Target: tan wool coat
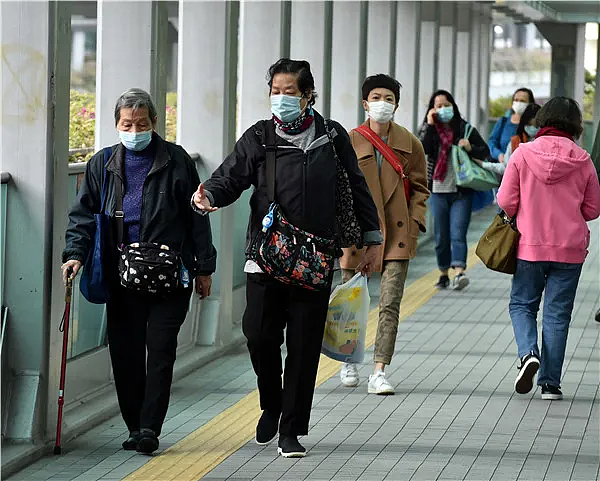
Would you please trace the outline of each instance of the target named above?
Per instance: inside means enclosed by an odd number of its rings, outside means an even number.
[[[394,151],[410,181],[412,192],[409,206],[407,206],[402,178],[384,157],[380,174],[378,167],[374,149],[371,143],[358,132],[353,129],[349,134],[358,159],[359,166],[366,180],[377,208],[384,241],[381,259],[374,268],[377,273],[382,271],[383,261],[411,259],[415,258],[419,231],[425,232],[426,228],[425,214],[426,210],[425,202],[430,194],[427,185],[427,165],[424,150],[419,140],[405,128],[392,122],[389,132],[387,145]],[[353,269],[357,267],[362,257],[362,252],[355,247],[345,249],[340,265],[344,269]]]

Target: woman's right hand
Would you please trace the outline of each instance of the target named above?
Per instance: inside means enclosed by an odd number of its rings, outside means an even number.
[[[214,212],[219,209],[211,206],[210,201],[206,195],[202,182],[198,187],[198,188],[194,195],[193,200],[195,205],[199,210],[207,212]]]
[[[431,108],[427,114],[427,123],[430,125],[435,125],[435,120],[436,110],[435,108]]]
[[[500,154],[498,157],[498,162],[500,163],[504,163],[505,155],[506,154]]]
[[[66,286],[67,280],[67,272],[70,267],[72,271],[70,277],[71,281],[75,278],[79,271],[82,265],[81,261],[77,260],[69,260],[61,266],[63,282]]]

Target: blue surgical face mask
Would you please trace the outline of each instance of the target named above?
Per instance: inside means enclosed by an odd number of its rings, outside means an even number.
[[[440,122],[445,123],[447,123],[451,121],[454,116],[454,111],[453,106],[445,106],[447,107],[443,107],[436,110],[437,116]]]
[[[526,125],[524,128],[525,131],[529,138],[531,139],[535,138],[535,137],[539,130],[539,128],[533,125]]]
[[[285,95],[270,95],[271,105],[271,110],[274,115],[283,122],[286,123],[290,122],[296,119],[300,116],[302,110],[300,106],[301,97]]]
[[[119,136],[122,143],[128,150],[136,151],[140,151],[145,149],[150,143],[152,139],[152,130],[148,130],[150,131],[136,132],[119,131]]]

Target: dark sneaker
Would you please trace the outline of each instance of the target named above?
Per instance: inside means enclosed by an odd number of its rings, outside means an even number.
[[[124,450],[136,450],[140,439],[140,431],[138,430],[134,430],[136,431],[131,431],[127,440],[122,443],[122,446]]]
[[[600,310],[599,308],[595,315],[595,321],[600,323]]]
[[[526,355],[521,358],[521,365],[518,367],[519,373],[515,381],[515,391],[520,394],[524,394],[529,393],[532,389],[534,384],[533,379],[539,368],[540,364],[538,356],[532,351],[532,352]]]
[[[298,441],[296,436],[280,435],[278,443],[278,452],[282,457],[287,458],[295,458],[304,457],[306,454],[306,450]]]
[[[273,441],[277,435],[280,415],[279,414],[275,415],[264,410],[258,422],[256,429],[256,435],[255,440],[258,445],[266,445]]]
[[[152,429],[142,428],[140,431],[140,437],[139,441],[137,445],[137,452],[145,454],[150,454],[157,450],[159,446],[159,442],[158,438],[155,433]]]
[[[462,290],[468,286],[469,284],[469,278],[463,273],[456,275],[454,279],[453,280],[452,287],[453,289],[458,291]]]
[[[440,289],[445,289],[450,285],[450,281],[448,276],[446,275],[442,275],[437,282],[434,287]]]
[[[563,399],[563,395],[559,387],[552,386],[548,384],[543,384],[542,389],[541,396],[543,400],[559,400]]]

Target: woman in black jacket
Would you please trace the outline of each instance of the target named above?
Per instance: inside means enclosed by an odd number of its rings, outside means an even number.
[[[308,62],[281,59],[269,68],[268,79],[273,118],[258,122],[247,130],[237,142],[234,149],[208,181],[200,185],[192,201],[201,214],[232,204],[247,189],[253,186],[254,191],[250,201],[251,211],[246,247],[247,305],[243,320],[243,328],[254,369],[257,375],[262,415],[256,428],[256,443],[267,444],[279,433],[278,452],[285,457],[303,457],[306,449],[297,441],[297,436],[307,434],[312,400],[329,299],[329,289],[313,291],[287,285],[262,272],[253,255],[252,247],[261,229],[261,222],[269,210],[270,204],[267,185],[266,154],[267,137],[275,140],[276,173],[275,197],[288,221],[309,233],[328,239],[336,239],[336,163],[332,146],[326,133],[324,119],[312,108],[316,97],[313,77]],[[377,212],[346,131],[341,125],[331,120],[329,124],[337,153],[349,177],[357,219],[364,233],[364,243],[369,246],[359,269],[366,275],[378,256],[379,245],[382,241]],[[284,339],[284,328],[286,332],[287,355],[282,388],[281,345]]]
[[[468,247],[466,237],[472,210],[473,190],[457,187],[451,159],[451,149],[453,145],[462,146],[472,158],[484,160],[490,156],[489,147],[474,127],[468,139],[464,139],[467,122],[462,118],[452,95],[444,90],[438,90],[431,95],[426,116],[422,125],[419,136],[427,156],[429,189],[432,193],[430,199],[434,220],[434,230],[438,268],[441,274],[435,287],[446,288],[450,285],[448,272],[451,267],[457,272],[452,287],[456,290],[462,290],[470,283],[465,273]]]
[[[76,200],[70,211],[62,267],[65,281],[69,269],[74,277],[85,262],[92,262],[88,257],[93,244],[96,226],[94,214],[100,214],[103,183],[107,182],[106,207],[110,228],[103,240],[103,266],[109,297],[107,304],[107,332],[116,390],[122,415],[131,435],[123,444],[123,449],[151,453],[159,447],[158,439],[168,407],[179,330],[187,314],[194,276],[196,283],[196,291],[202,299],[210,294],[211,276],[216,267],[216,252],[213,246],[208,218],[197,216],[188,203],[200,179],[192,160],[182,147],[165,141],[155,131],[157,113],[149,93],[139,89],[131,89],[120,95],[115,108],[115,122],[121,143],[102,150],[94,155],[88,163]],[[181,269],[166,267],[179,281],[163,281],[169,292],[162,295],[150,293],[154,290],[140,291],[122,286],[117,266],[119,257],[118,245],[149,243],[158,247],[162,257],[167,249],[180,253]],[[139,274],[130,263],[126,271],[134,281],[142,283],[153,276]],[[153,270],[158,264],[156,259],[144,261]],[[160,273],[156,278],[161,281],[165,276]]]

